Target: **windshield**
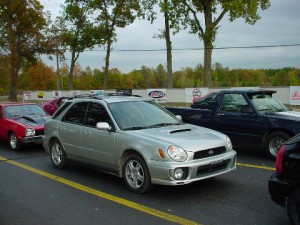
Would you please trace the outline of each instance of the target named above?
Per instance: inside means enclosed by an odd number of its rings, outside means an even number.
[[[35,115],[46,116],[47,114],[37,105],[15,105],[13,106],[6,106],[5,108],[5,112],[6,118],[20,117],[28,115]]]
[[[288,109],[277,99],[271,95],[263,94],[257,94],[249,96],[255,108],[259,111],[271,112],[275,112],[288,111]]]
[[[111,103],[108,106],[116,122],[121,130],[134,130],[165,126],[178,124],[182,124],[182,121],[177,118],[163,107],[156,103],[151,101],[123,101],[125,102]]]

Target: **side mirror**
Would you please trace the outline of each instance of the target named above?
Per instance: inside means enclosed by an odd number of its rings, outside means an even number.
[[[102,130],[110,131],[111,130],[111,126],[106,122],[99,122],[96,124],[96,128]]]
[[[182,121],[182,116],[180,115],[176,115],[177,118],[181,121]]]

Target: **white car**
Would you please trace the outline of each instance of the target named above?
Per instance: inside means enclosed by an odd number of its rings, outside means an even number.
[[[65,168],[70,162],[75,161],[124,178],[126,186],[133,192],[142,193],[149,191],[154,184],[167,185],[182,185],[223,174],[236,169],[236,153],[232,148],[231,140],[222,133],[209,129],[185,123],[161,106],[153,101],[134,96],[114,96],[78,96],[66,101],[46,124],[43,139],[43,145],[50,154],[54,166],[58,168]]]

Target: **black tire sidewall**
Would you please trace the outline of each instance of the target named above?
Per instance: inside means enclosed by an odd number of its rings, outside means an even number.
[[[265,144],[265,152],[267,157],[273,160],[276,160],[277,156],[275,156],[270,152],[269,145],[270,141],[275,137],[279,137],[285,139],[285,141],[286,141],[292,137],[287,133],[282,131],[276,131],[272,133],[267,137]]]
[[[124,164],[123,171],[123,177],[127,188],[136,193],[143,194],[141,193],[145,193],[151,190],[152,188],[151,179],[149,171],[147,166],[145,162],[142,157],[136,154],[135,154],[127,156],[127,157]],[[137,189],[133,188],[128,182],[126,176],[126,167],[129,162],[134,160],[138,162],[142,167],[144,174],[144,181],[141,187]]]
[[[15,138],[17,138],[15,133],[13,132],[12,131],[9,135],[9,145],[11,150],[16,151],[20,150],[21,149],[21,145],[19,141],[16,139],[16,146],[14,149],[12,146],[10,142],[11,142],[11,137],[14,135]]]
[[[68,164],[67,165],[67,160],[65,152],[62,145],[59,140],[52,140],[50,143],[50,155],[51,161],[54,166],[55,167],[61,169],[66,168]],[[52,149],[53,145],[54,145],[57,144],[60,146],[62,153],[61,163],[59,165],[55,163],[54,162],[52,156]]]

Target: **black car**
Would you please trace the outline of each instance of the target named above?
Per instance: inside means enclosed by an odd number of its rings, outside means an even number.
[[[271,176],[269,180],[269,192],[271,195],[272,200],[278,204],[287,208],[288,215],[292,224],[295,225],[300,225],[300,133],[283,144],[280,149],[278,153],[276,164],[276,173]]]

